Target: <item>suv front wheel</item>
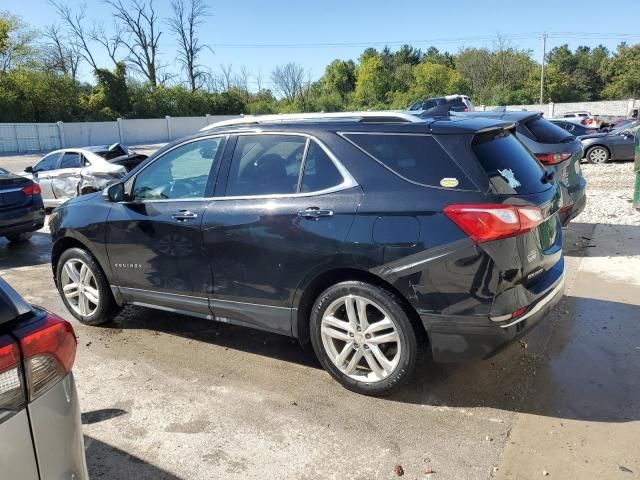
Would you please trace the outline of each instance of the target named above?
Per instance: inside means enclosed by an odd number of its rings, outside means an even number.
[[[62,253],[58,261],[56,271],[57,286],[62,299],[68,309],[80,322],[90,325],[99,325],[107,322],[117,315],[119,308],[114,299],[107,280],[101,268],[91,254],[81,248],[70,248]]]
[[[399,298],[390,291],[368,283],[357,281],[345,281],[337,284],[327,289],[318,297],[311,312],[310,329],[312,344],[317,357],[325,369],[346,388],[361,394],[379,396],[391,394],[407,382],[413,373],[418,353],[415,332]]]

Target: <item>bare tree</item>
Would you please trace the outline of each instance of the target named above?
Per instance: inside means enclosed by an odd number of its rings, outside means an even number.
[[[114,65],[118,65],[120,60],[117,55],[118,48],[122,45],[122,37],[123,33],[120,25],[114,22],[112,34],[108,34],[105,30],[103,24],[94,23],[93,27],[90,33],[91,39],[104,47],[108,54]]]
[[[291,62],[285,65],[276,67],[271,74],[271,79],[275,92],[289,102],[293,102],[297,96],[302,95],[304,80],[304,68],[295,63]]]
[[[48,67],[60,72],[64,75],[76,79],[78,69],[81,57],[81,53],[76,45],[68,39],[64,32],[59,25],[54,24],[44,27],[43,35],[46,41],[44,50],[45,62]]]
[[[210,11],[208,6],[204,0],[190,0],[187,5],[184,0],[173,0],[171,4],[173,16],[167,20],[169,27],[176,37],[179,43],[178,60],[186,74],[188,83],[192,92],[194,92],[203,85],[205,78],[206,72],[198,62],[198,58],[203,50],[209,47],[200,43],[197,33],[198,27],[204,22],[204,18],[210,15]]]
[[[105,0],[105,3],[112,7],[115,18],[122,22],[122,35],[119,40],[127,52],[126,61],[154,87],[164,82],[169,77],[161,71],[164,67],[158,63],[159,41],[162,32],[158,30],[159,26],[159,18],[156,14],[153,4],[153,0],[146,1],[138,0],[129,0],[126,4],[121,0]]]
[[[82,4],[75,12],[68,6],[54,0],[51,0],[50,3],[54,8],[66,27],[71,38],[71,42],[84,60],[95,70],[98,68],[90,47],[91,35],[86,26],[86,4]]]
[[[222,91],[230,90],[234,85],[234,81],[233,68],[232,64],[220,64],[221,75],[219,79],[220,86]]]
[[[262,69],[260,68],[259,67],[255,76],[255,80],[258,92],[262,92],[263,82],[263,76]]]
[[[241,65],[239,73],[235,76],[235,80],[234,82],[237,87],[244,91],[248,93],[249,89],[249,80],[251,76],[251,72],[247,68],[245,65]]]

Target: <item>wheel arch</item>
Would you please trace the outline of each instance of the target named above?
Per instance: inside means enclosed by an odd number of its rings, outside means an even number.
[[[428,339],[428,335],[416,310],[402,293],[391,284],[380,277],[367,271],[353,268],[340,267],[325,271],[314,277],[303,290],[295,306],[293,322],[293,334],[303,345],[309,343],[310,339],[309,328],[310,313],[314,303],[320,294],[332,285],[345,281],[363,281],[383,288],[391,292],[400,298],[402,307],[411,321],[419,343]]]

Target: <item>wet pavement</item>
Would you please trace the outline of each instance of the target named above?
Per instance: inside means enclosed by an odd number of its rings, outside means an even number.
[[[415,381],[397,395],[387,399],[366,398],[344,390],[321,370],[313,354],[288,338],[229,325],[139,308],[126,308],[111,326],[89,327],[73,322],[79,337],[78,355],[74,369],[83,406],[88,462],[92,478],[190,479],[195,478],[394,478],[394,465],[401,464],[407,478],[468,479],[506,478],[513,479],[540,478],[544,470],[553,478],[640,478],[640,226],[573,224],[566,233],[567,295],[539,328],[491,360],[458,365],[434,365],[424,358]],[[0,274],[31,301],[70,318],[55,291],[48,262],[50,245],[47,232],[38,232],[28,244],[10,245],[0,238]]]

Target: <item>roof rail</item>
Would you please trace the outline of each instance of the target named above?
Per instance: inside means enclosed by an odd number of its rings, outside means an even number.
[[[214,123],[201,129],[203,131],[226,126],[233,126],[294,121],[333,120],[373,121],[420,122],[425,121],[416,115],[404,112],[392,111],[358,111],[354,112],[312,113],[279,114],[273,115],[246,115],[241,118],[226,120]]]

